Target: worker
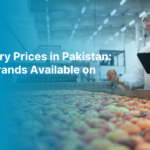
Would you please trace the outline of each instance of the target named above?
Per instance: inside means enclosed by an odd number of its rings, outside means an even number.
[[[120,89],[127,90],[132,90],[132,89],[140,87],[142,85],[144,85],[144,89],[149,90],[150,90],[150,75],[148,75],[145,71],[145,70],[142,65],[139,59],[137,58],[135,65],[132,67],[131,71],[126,74],[125,75],[121,77],[118,75],[114,76],[110,79],[108,76],[107,79],[113,83],[117,84],[122,88]],[[146,14],[142,19],[142,23],[143,25],[146,29],[148,33],[149,36],[150,34],[150,13]],[[148,43],[148,45],[146,47],[142,48],[140,52],[150,52],[150,43]]]

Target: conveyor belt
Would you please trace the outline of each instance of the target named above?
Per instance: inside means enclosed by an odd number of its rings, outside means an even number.
[[[105,92],[111,94],[117,94],[123,96],[134,97],[144,99],[150,99],[150,90],[138,90],[124,91],[120,89],[88,89],[88,91],[99,92]]]
[[[85,90],[43,90],[12,92],[9,96],[10,100],[7,104],[10,115],[9,131],[11,131],[9,137],[9,146],[14,149],[20,150],[24,149],[24,146],[31,150],[76,150],[149,150],[150,144],[150,102],[143,99],[133,98],[122,96],[111,94],[127,94],[120,91],[122,90],[87,89]],[[130,91],[130,94],[135,93],[135,96],[143,91]],[[106,94],[102,92],[113,93]],[[23,139],[21,143],[19,139]]]

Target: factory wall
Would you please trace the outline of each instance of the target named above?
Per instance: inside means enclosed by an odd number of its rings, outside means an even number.
[[[137,58],[137,49],[135,45],[131,46],[126,47],[125,51],[126,57],[126,72],[129,72],[132,68],[135,63],[135,62]]]

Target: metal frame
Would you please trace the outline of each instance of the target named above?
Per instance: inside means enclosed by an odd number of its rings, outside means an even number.
[[[0,85],[1,87],[2,88],[8,91],[11,90],[16,91],[24,91],[41,90],[84,90],[94,92],[104,92],[110,94],[115,94],[123,96],[133,97],[137,98],[146,99],[150,100],[150,90],[138,90],[124,91],[120,89],[113,89],[111,83],[112,82],[96,82],[80,83],[76,83],[73,82],[69,83],[36,83],[28,84],[30,83],[16,84],[8,84]]]
[[[101,51],[103,53],[104,52],[104,53],[107,52],[107,53],[111,53],[111,52],[117,52],[118,54],[115,55],[112,57],[117,56],[117,68],[118,66],[120,67],[125,67],[126,66],[125,61],[124,61],[124,65],[123,66],[120,66],[118,65],[118,56],[119,54],[124,53],[124,60],[125,60],[125,51],[124,50],[123,51],[121,50],[121,51],[118,50],[118,51],[117,50],[99,50],[99,54],[101,54],[102,56]],[[109,66],[115,66],[115,65],[109,65]],[[105,66],[105,65],[100,65],[100,66]],[[107,65],[106,65],[107,66]]]
[[[16,90],[20,91],[20,90],[22,91],[27,90],[31,91],[29,90],[72,90],[77,89],[82,90],[95,89],[95,90],[99,89],[103,90],[104,89],[111,89],[111,82],[86,82],[88,83],[80,82],[81,83],[77,82],[57,82],[55,83],[22,83],[12,84],[8,84],[0,85],[2,88],[8,91],[11,90],[15,91]]]

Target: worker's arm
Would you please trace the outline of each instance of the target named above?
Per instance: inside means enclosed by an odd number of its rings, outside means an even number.
[[[128,82],[124,81],[126,80],[121,77],[117,75],[115,76],[114,76],[110,79],[111,78],[107,77],[107,80],[111,81],[113,83],[117,84],[122,88],[120,89],[126,90],[130,90],[130,86]]]
[[[125,76],[120,77],[117,75],[118,76],[113,76],[112,79],[109,79],[109,77],[106,78],[113,83],[117,84],[122,88],[120,89],[126,90],[130,90],[138,87],[144,84],[144,69],[141,63],[138,58],[137,59],[134,66],[132,67],[131,71],[124,75]],[[141,52],[145,52],[147,48],[145,48],[141,50]]]
[[[122,79],[126,82],[125,83],[122,87],[122,85],[119,86],[124,90],[130,90],[138,87],[144,84],[144,69],[141,63],[137,57],[137,59],[135,64],[132,68],[131,71],[123,76],[122,75]]]

